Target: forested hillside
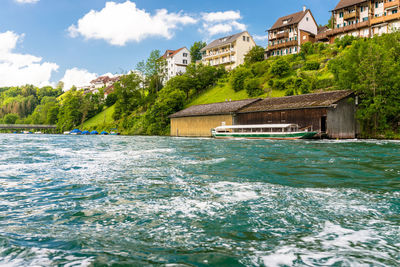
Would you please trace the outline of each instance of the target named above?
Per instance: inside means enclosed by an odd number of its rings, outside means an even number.
[[[302,94],[319,91],[353,89],[358,97],[358,106],[357,117],[360,123],[364,137],[398,138],[400,118],[400,74],[400,33],[395,33],[369,39],[357,39],[353,37],[345,37],[330,45],[319,43],[315,44],[307,43],[303,45],[300,54],[270,58],[264,61],[264,48],[255,46],[245,58],[245,64],[228,73],[222,68],[192,64],[187,69],[187,73],[173,78],[163,85],[165,64],[158,50],[153,51],[147,60],[139,63],[137,68],[145,75],[145,79],[135,73],[124,75],[119,82],[115,84],[115,91],[105,99],[103,92],[85,94],[74,88],[62,94],[61,88],[54,89],[50,87],[38,88],[32,86],[0,88],[0,121],[6,123],[57,124],[59,132],[80,126],[88,130],[100,130],[114,128],[125,134],[165,135],[169,133],[169,115],[191,105],[259,97],[271,97]],[[191,48],[193,55],[197,57],[202,45],[199,41]]]

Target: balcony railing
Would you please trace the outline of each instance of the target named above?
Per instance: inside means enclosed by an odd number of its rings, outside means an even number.
[[[344,20],[355,19],[358,17],[359,17],[359,12],[357,11],[356,11],[349,13],[345,13],[344,16]]]
[[[223,50],[225,51],[210,52],[209,54],[206,54],[202,57],[204,58],[208,58],[222,55],[227,54],[231,54],[235,53],[235,52],[234,48],[230,48],[232,49]]]
[[[329,36],[335,35],[341,33],[345,33],[349,31],[355,30],[366,27],[370,27],[369,26],[370,21],[365,21],[363,22],[357,23],[350,25],[348,25],[344,27],[336,28],[328,32],[327,33],[328,37]]]
[[[294,41],[290,41],[278,44],[273,45],[269,45],[267,49],[268,51],[278,49],[294,46],[297,46],[298,45],[298,41],[296,40],[292,40]]]
[[[236,61],[233,57],[232,59],[225,60],[221,60],[221,61],[215,63],[210,61],[210,65],[213,66],[221,65],[226,64],[230,64],[235,62]]]
[[[277,34],[277,39],[285,38],[289,38],[289,32],[287,31],[280,33]]]
[[[379,24],[382,23],[393,20],[398,19],[400,18],[400,13],[395,13],[397,14],[388,15],[379,17],[375,17],[371,19],[371,25]]]
[[[394,7],[399,7],[400,1],[398,0],[394,0],[390,2],[388,2],[388,1],[384,3],[384,9],[386,9]]]

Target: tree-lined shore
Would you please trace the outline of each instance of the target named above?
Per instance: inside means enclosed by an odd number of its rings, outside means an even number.
[[[78,127],[88,130],[98,130],[116,128],[123,134],[158,135],[169,135],[169,115],[191,105],[259,97],[269,97],[301,94],[331,90],[353,90],[358,98],[357,118],[364,138],[400,138],[399,130],[400,118],[400,75],[400,33],[394,33],[368,39],[361,39],[347,36],[330,45],[322,43],[307,43],[303,45],[299,54],[264,59],[264,48],[258,46],[252,49],[245,57],[245,64],[228,73],[224,68],[194,64],[189,65],[185,74],[174,77],[165,83],[165,61],[158,50],[153,51],[147,60],[139,63],[136,68],[144,75],[139,75],[135,72],[124,75],[114,86],[114,92],[105,97],[102,89],[95,93],[91,92],[87,93],[74,87],[63,93],[61,83],[56,88],[48,87],[39,88],[29,85],[20,87],[0,88],[0,123],[47,124],[56,124],[60,133]],[[200,57],[200,50],[205,44],[197,41],[190,50],[194,61]]]

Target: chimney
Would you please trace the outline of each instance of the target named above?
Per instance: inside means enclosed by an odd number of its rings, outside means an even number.
[[[305,12],[307,8],[306,7],[304,4],[303,8],[303,12]]]

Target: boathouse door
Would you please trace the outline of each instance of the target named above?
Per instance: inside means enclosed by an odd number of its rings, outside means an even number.
[[[321,118],[321,126],[320,124],[321,128],[321,132],[325,133],[327,129],[327,124],[326,126],[327,118],[328,117],[324,116],[322,117]]]

